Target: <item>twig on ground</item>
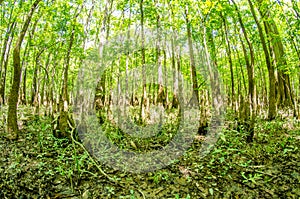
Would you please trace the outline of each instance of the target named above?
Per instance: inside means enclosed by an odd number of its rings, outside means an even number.
[[[72,142],[78,145],[86,152],[87,152],[88,155],[93,164],[95,165],[102,175],[103,175],[109,180],[115,183],[117,183],[114,179],[107,175],[99,165],[98,163],[97,165],[97,163],[87,150],[81,143],[75,140],[73,136],[73,131],[74,133],[75,129],[70,123],[69,125],[71,128],[71,136]]]
[[[144,193],[139,189],[137,189],[140,194],[142,195],[143,199],[146,199]]]

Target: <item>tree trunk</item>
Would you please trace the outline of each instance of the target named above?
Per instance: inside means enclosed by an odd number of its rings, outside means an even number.
[[[176,67],[176,56],[175,51],[174,40],[176,40],[175,35],[173,30],[173,35],[171,39],[172,57],[172,62],[173,78],[173,93],[172,108],[178,108],[179,104],[178,97],[178,79]]]
[[[157,56],[156,58],[158,73],[158,87],[156,104],[164,104],[165,99],[164,98],[165,96],[163,84],[163,77],[162,64],[161,47],[161,41],[160,16],[157,10],[157,14],[156,19],[157,17],[156,24],[157,38],[156,55]]]
[[[177,109],[179,107],[178,90],[178,78],[177,74],[178,74],[176,67],[176,46],[175,48],[176,35],[175,28],[171,26],[171,33],[172,31],[171,40],[171,63],[172,67],[173,85],[172,101],[171,104],[172,104],[171,108]],[[174,20],[175,17],[174,16],[173,8],[169,3],[170,10],[169,8],[171,17],[169,18],[169,22],[170,24],[175,21]]]
[[[278,73],[277,71],[278,85],[278,105],[283,108],[284,107],[292,107],[294,111],[295,110],[293,106],[294,105],[292,92],[291,89],[290,82],[290,78],[287,72],[287,62],[285,57],[285,53],[281,37],[275,22],[270,15],[269,10],[264,9],[262,3],[262,1],[259,1],[261,6],[259,7],[259,11],[261,15],[261,17],[267,17],[267,21],[266,19],[262,20],[264,21],[266,35],[270,38],[269,40],[271,41],[270,46],[270,54],[272,51],[274,57],[273,61],[274,67],[276,66]]]
[[[199,100],[198,83],[196,69],[195,57],[194,54],[193,45],[191,28],[191,24],[189,20],[189,15],[188,8],[186,5],[185,12],[185,16],[187,31],[188,42],[189,50],[190,61],[191,73],[193,85],[193,95],[191,101],[193,105],[199,106]]]
[[[139,5],[140,7],[140,11],[141,17],[140,21],[141,25],[141,45],[142,69],[142,81],[143,91],[141,99],[140,108],[140,115],[139,121],[140,123],[144,123],[146,118],[147,93],[146,88],[146,64],[145,55],[145,42],[144,23],[144,15],[143,0],[141,0]]]
[[[5,104],[5,96],[6,78],[7,71],[8,59],[10,54],[10,50],[11,48],[14,35],[12,34],[11,33],[15,26],[15,22],[14,21],[11,27],[8,32],[11,34],[7,36],[9,37],[4,41],[3,50],[3,52],[0,63],[0,68],[2,69],[0,79],[0,105],[3,104]],[[7,49],[7,53],[6,51]],[[2,67],[3,65],[3,69]]]
[[[223,99],[221,99],[221,94],[219,78],[219,73],[217,69],[218,66],[216,58],[216,51],[212,33],[210,29],[207,32],[207,28],[206,24],[204,24],[203,33],[203,39],[205,54],[206,61],[208,73],[208,78],[210,82],[210,86],[212,99],[212,110],[213,114],[218,115],[220,115],[222,111],[221,108],[223,104]],[[206,134],[206,129],[204,128],[203,127],[199,133],[202,134]],[[208,43],[210,46],[210,50],[209,52]]]
[[[259,35],[262,45],[265,57],[265,59],[269,74],[269,104],[268,119],[271,120],[275,119],[276,115],[276,109],[277,111],[276,102],[276,90],[275,82],[276,82],[274,65],[271,62],[270,56],[265,39],[262,28],[257,17],[252,3],[251,0],[248,0],[251,12],[253,16],[257,26],[258,27]]]
[[[107,90],[106,86],[107,78],[107,69],[104,69],[103,73],[101,75],[99,83],[98,81],[97,83],[95,100],[94,105],[95,103],[95,108],[99,114],[99,121],[102,125],[105,121],[105,112],[106,96]],[[110,10],[112,6],[113,1],[110,1],[106,0],[105,2],[104,15],[100,30],[99,52],[99,53],[101,60],[101,65],[103,65],[102,59],[105,48],[104,50],[104,45],[109,35],[108,29],[107,29],[110,12]],[[109,6],[111,7],[109,9],[108,5]]]
[[[20,96],[19,94],[20,99],[19,100],[21,104],[26,104],[26,86],[27,74],[27,70],[26,66],[28,59],[27,60],[29,53],[28,47],[30,43],[30,38],[29,40],[26,44],[26,46],[24,52],[22,61],[21,66],[22,69],[21,72],[22,73],[20,83],[23,85],[20,88]]]
[[[26,97],[26,89],[27,73],[27,68],[25,67],[24,69],[22,81],[21,93],[20,100],[23,105],[26,105],[27,104]]]
[[[3,104],[5,104],[5,96],[6,78],[7,70],[8,60],[13,39],[14,35],[13,33],[16,25],[15,18],[14,20],[8,28],[7,26],[7,30],[5,35],[3,44],[2,48],[2,52],[0,62],[0,105]],[[11,11],[11,16],[14,9],[14,6]],[[9,20],[9,25],[11,21],[11,17]]]
[[[242,20],[241,14],[234,0],[230,0],[234,3],[235,9],[238,15],[238,20],[242,30],[245,39],[248,45],[250,54],[250,61],[249,63],[248,54],[246,48],[242,39],[239,33],[239,37],[241,42],[245,60],[247,68],[248,80],[248,95],[249,111],[245,111],[249,113],[244,119],[244,122],[247,122],[248,119],[248,125],[249,136],[248,134],[247,139],[248,143],[253,141],[254,131],[254,124],[256,116],[256,93],[255,88],[254,67],[254,59],[255,61],[253,47],[248,36],[246,29]],[[248,106],[245,107],[248,108]]]
[[[231,106],[234,111],[236,111],[235,93],[234,75],[233,70],[233,64],[232,60],[231,49],[230,40],[229,40],[227,24],[226,19],[224,16],[221,16],[223,20],[225,34],[226,44],[227,42],[226,50],[229,62],[230,71],[231,83]]]
[[[47,58],[45,68],[43,68],[44,70],[44,75],[41,85],[42,83],[40,91],[41,96],[40,101],[40,105],[44,106],[42,105],[46,104],[44,102],[48,103],[46,99],[45,101],[45,95],[47,91],[45,93],[45,85],[49,85],[49,75],[48,71],[51,58],[51,52],[49,52]]]
[[[60,112],[58,124],[59,131],[56,131],[56,135],[54,136],[61,138],[70,138],[69,129],[70,131],[70,125],[74,125],[74,121],[73,121],[72,117],[69,116],[69,104],[68,83],[68,74],[70,65],[71,53],[73,45],[75,38],[75,33],[77,18],[79,15],[82,9],[84,4],[82,4],[78,11],[75,15],[73,21],[73,23],[70,37],[69,44],[65,60],[63,75],[63,80],[61,92],[59,99],[59,110]]]
[[[17,106],[19,93],[20,81],[21,74],[20,57],[20,52],[21,46],[28,28],[34,12],[36,8],[41,0],[36,0],[33,4],[28,14],[19,36],[14,48],[13,53],[13,67],[14,65],[13,81],[10,93],[8,104],[9,104],[8,111],[8,119],[7,130],[8,136],[6,136],[10,139],[16,139],[18,135],[18,130],[19,132],[17,121]]]

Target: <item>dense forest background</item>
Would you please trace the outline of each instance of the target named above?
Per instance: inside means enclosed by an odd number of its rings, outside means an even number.
[[[137,1],[127,0],[86,0],[64,1],[37,0],[33,1],[0,0],[0,104],[2,117],[0,124],[2,147],[10,143],[15,147],[25,139],[38,148],[38,152],[55,159],[55,155],[46,153],[44,148],[51,147],[46,138],[51,136],[52,142],[59,143],[60,150],[68,150],[75,155],[76,169],[69,173],[64,173],[66,184],[70,183],[72,194],[76,193],[84,197],[88,195],[101,196],[86,190],[97,190],[84,187],[74,192],[81,175],[96,172],[92,171],[80,172],[74,180],[74,173],[81,171],[78,165],[86,165],[92,158],[77,137],[75,112],[83,105],[96,110],[99,123],[111,131],[108,137],[117,143],[126,141],[122,146],[135,150],[147,150],[155,148],[173,137],[172,130],[178,123],[178,119],[185,104],[196,107],[199,115],[197,122],[197,139],[201,143],[209,130],[213,117],[222,113],[224,132],[232,132],[227,134],[221,134],[221,140],[218,146],[227,143],[230,147],[237,143],[239,147],[253,147],[245,150],[257,158],[266,157],[253,149],[256,144],[267,143],[282,148],[283,164],[290,162],[290,167],[295,181],[281,189],[264,188],[255,192],[258,179],[270,184],[276,177],[278,169],[271,173],[262,172],[255,174],[248,174],[249,170],[238,172],[242,186],[246,186],[249,192],[237,192],[238,198],[250,194],[254,197],[282,197],[283,192],[290,193],[290,198],[299,198],[299,187],[295,188],[299,178],[299,163],[296,170],[299,148],[300,94],[300,2],[296,0],[239,0],[217,1],[204,0],[200,1],[186,0],[182,1],[142,0]],[[151,139],[146,140],[137,139],[132,141],[116,127],[117,120],[114,116],[112,105],[129,106],[128,113],[136,125],[143,126],[158,122],[162,141],[152,143]],[[117,193],[126,193],[133,197],[145,197],[142,190],[119,185],[123,191],[117,192],[118,182],[114,180],[93,161],[95,169],[111,181],[109,186],[104,186],[101,197],[113,197]],[[206,186],[204,181],[197,191],[186,191],[176,194],[170,191],[174,197],[200,197],[233,196],[234,189],[226,196],[225,185],[218,189]],[[150,176],[157,189],[165,186],[158,183],[167,183],[172,177],[164,172]],[[22,195],[20,184],[11,187],[2,180],[0,186],[10,191],[0,193],[9,199],[13,189],[18,196]],[[26,193],[60,198],[58,195],[50,195],[51,191],[35,191],[38,184],[32,189],[28,189]],[[160,107],[168,113],[153,118],[152,105]],[[178,172],[186,176],[193,176],[195,172],[180,166]],[[248,168],[251,161],[239,164],[251,170],[268,167],[255,164]],[[98,77],[88,76],[88,71],[99,71]],[[78,152],[73,151],[74,143],[79,144]],[[198,161],[196,156],[191,155],[193,164]],[[73,144],[69,149],[62,140]],[[273,154],[279,149],[271,149],[267,152]],[[220,151],[216,150],[212,153],[224,155]],[[164,192],[160,190],[149,198]],[[292,153],[290,158],[286,157],[288,151]],[[179,182],[188,187],[188,182]],[[2,176],[3,180],[12,177]],[[33,135],[33,140],[26,138]],[[288,143],[292,146],[286,150]],[[87,88],[91,83],[95,86]],[[166,193],[160,197],[167,197]]]
[[[176,107],[176,86],[171,90],[161,88],[164,72],[173,68],[180,71],[191,78],[198,102],[208,107],[211,103],[206,91],[207,87],[198,69],[200,64],[210,67],[210,75],[220,76],[226,95],[225,102],[233,113],[241,120],[253,119],[258,115],[271,120],[277,117],[279,110],[299,118],[299,29],[299,2],[293,1],[231,1],[213,2],[209,1],[163,2],[154,1],[130,2],[115,1],[99,2],[88,1],[78,2],[24,1],[18,2],[6,1],[1,4],[2,9],[1,22],[1,85],[0,93],[2,105],[9,104],[8,133],[16,134],[18,129],[16,109],[17,103],[36,107],[36,114],[43,114],[38,107],[45,107],[44,112],[50,116],[57,112],[62,115],[69,110],[62,107],[64,103],[70,104],[74,97],[72,93],[80,67],[88,61],[101,64],[99,60],[103,53],[103,47],[108,41],[124,32],[123,41],[142,43],[138,50],[117,55],[110,63],[111,67],[106,68],[99,87],[105,97],[100,97],[103,105],[107,103],[111,84],[116,83],[117,73],[139,66],[146,68],[146,63],[157,65],[159,78],[156,101],[165,101],[169,107]],[[145,30],[147,28],[157,33],[154,47],[142,46],[149,35]],[[178,45],[180,38],[187,38],[188,52],[181,52],[182,45]],[[148,98],[144,78],[143,99]],[[145,104],[140,98],[138,103]],[[170,40],[174,45],[170,47]]]

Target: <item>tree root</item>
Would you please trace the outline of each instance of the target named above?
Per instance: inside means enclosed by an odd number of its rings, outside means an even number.
[[[89,158],[96,167],[100,172],[103,176],[104,176],[109,180],[115,183],[118,183],[115,180],[106,174],[103,170],[90,154],[89,151],[85,148],[83,144],[82,144],[76,140],[75,140],[73,135],[76,128],[75,128],[68,122],[69,125],[71,129],[71,135],[72,143],[74,143],[78,145],[88,154]]]
[[[118,182],[114,179],[109,176],[109,175],[105,173],[101,167],[96,161],[90,154],[89,152],[82,143],[78,142],[75,138],[74,140],[74,132],[76,128],[70,123],[68,121],[68,124],[71,129],[71,135],[72,143],[75,144],[79,145],[88,155],[89,158],[96,167],[100,172],[102,175],[106,177],[109,181],[122,187],[122,188],[126,188],[127,187],[123,185]],[[147,199],[146,198],[144,194],[141,190],[137,188],[137,191],[142,195],[143,199]]]

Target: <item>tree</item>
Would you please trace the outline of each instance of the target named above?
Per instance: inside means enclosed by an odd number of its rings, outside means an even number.
[[[0,105],[4,105],[5,103],[5,91],[6,83],[7,67],[11,50],[12,42],[13,42],[14,34],[16,26],[16,20],[17,18],[14,13],[15,6],[12,3],[10,11],[8,8],[7,11],[8,13],[9,11],[9,18],[7,21],[7,28],[3,41],[1,56],[0,63]]]
[[[4,68],[3,69],[0,74],[1,74],[0,77],[0,104],[5,104],[5,96],[6,78],[7,71],[8,59],[10,54],[10,50],[12,45],[13,37],[14,37],[13,33],[16,23],[14,22],[16,21],[12,22],[8,29],[3,43],[2,54],[0,64],[0,69]]]
[[[237,17],[245,40],[248,46],[250,55],[250,61],[249,63],[248,53],[246,49],[246,47],[239,33],[239,37],[241,42],[242,47],[245,61],[247,67],[248,81],[248,96],[249,106],[244,107],[247,109],[249,107],[250,110],[245,112],[250,114],[251,115],[247,115],[243,118],[240,118],[245,121],[249,120],[249,126],[248,131],[249,129],[250,133],[248,137],[248,141],[250,142],[253,140],[254,132],[254,124],[256,116],[256,102],[255,85],[254,62],[255,60],[253,46],[249,39],[248,34],[241,16],[240,10],[239,10],[237,5],[234,0],[231,0],[234,5],[235,9],[237,13]]]
[[[277,78],[278,82],[277,87],[278,92],[277,93],[278,105],[282,107],[284,107],[288,106],[293,107],[294,103],[293,97],[291,92],[290,79],[288,72],[287,62],[285,56],[285,52],[281,37],[281,36],[275,23],[275,22],[270,14],[270,10],[269,9],[265,9],[266,5],[264,4],[271,3],[268,1],[264,2],[260,0],[259,3],[259,11],[264,23],[265,29],[266,34],[271,42],[269,46],[270,50],[269,49],[270,53],[274,56],[273,63],[274,67],[276,67],[277,71]]]
[[[69,132],[71,128],[70,125],[74,127],[74,122],[72,117],[70,116],[69,115],[69,93],[68,89],[69,77],[69,71],[70,65],[71,53],[76,37],[75,38],[76,31],[77,19],[83,8],[84,4],[84,2],[76,8],[76,12],[72,22],[70,38],[69,39],[69,45],[68,45],[66,54],[65,59],[63,73],[63,81],[61,91],[59,98],[59,110],[60,114],[58,123],[59,125],[59,130],[56,135],[58,137],[70,138],[70,136]]]
[[[141,46],[142,70],[142,77],[143,91],[141,99],[140,108],[140,122],[142,123],[145,121],[146,117],[146,108],[147,100],[146,81],[146,61],[145,46],[145,42],[144,23],[144,6],[143,8],[144,2],[145,1],[141,0],[139,4],[140,13],[141,17],[140,15],[141,32],[140,30],[141,38]]]
[[[225,17],[221,13],[221,17],[223,21],[225,36],[226,41],[227,45],[226,46],[226,50],[229,62],[230,71],[231,81],[231,106],[233,110],[236,110],[235,105],[236,107],[235,100],[235,89],[234,78],[233,63],[232,59],[231,46],[228,31],[229,31],[227,26],[227,21]]]
[[[269,105],[268,116],[269,120],[271,120],[275,119],[277,112],[276,114],[277,109],[276,98],[276,93],[275,88],[276,90],[275,83],[276,80],[275,75],[275,71],[274,66],[271,61],[270,54],[270,53],[268,49],[265,37],[263,33],[263,30],[255,12],[253,4],[251,1],[252,0],[248,0],[248,1],[252,15],[256,23],[258,29],[259,35],[263,49],[264,55],[265,55],[265,59],[269,74]]]
[[[133,120],[139,125],[147,124],[150,117],[150,104],[162,104],[167,111],[179,110],[182,103],[182,94],[191,86],[194,94],[186,103],[199,106],[200,119],[199,132],[204,134],[214,111],[218,111],[219,105],[225,102],[233,118],[245,127],[249,134],[247,138],[249,142],[253,141],[255,122],[258,117],[273,119],[277,116],[277,109],[299,116],[300,73],[299,62],[300,58],[299,41],[299,5],[296,1],[242,0],[214,1],[208,0],[204,1],[178,0],[168,2],[159,0],[149,1],[142,0],[135,2],[130,0],[122,1],[101,0],[98,5],[94,0],[74,1],[43,1],[44,6],[35,17],[34,13],[40,1],[1,1],[0,30],[0,104],[2,108],[7,101],[9,106],[8,124],[6,130],[13,140],[18,134],[17,115],[17,108],[24,105],[32,107],[36,117],[41,117],[40,111],[45,109],[45,115],[51,115],[58,137],[68,137],[69,124],[72,120],[70,112],[74,96],[73,90],[79,68],[86,63],[99,64],[103,70],[96,88],[94,104],[100,116],[100,123],[110,122],[113,116],[111,107],[114,97],[125,90],[125,99],[117,102],[134,109]],[[140,77],[129,77],[132,70],[141,71]],[[218,96],[224,91],[224,99],[213,99],[209,96]],[[109,48],[113,42],[119,42],[116,49]],[[157,84],[148,84],[147,80],[158,81]],[[123,72],[125,76],[125,83],[121,82]],[[118,92],[114,92],[114,87],[118,87]],[[171,78],[167,75],[172,71]]]
[[[34,12],[38,5],[41,0],[36,0],[32,5],[30,10],[24,23],[13,51],[13,63],[14,69],[13,78],[13,82],[10,93],[8,104],[9,104],[8,113],[8,119],[7,130],[8,136],[6,136],[10,139],[15,139],[17,138],[19,129],[18,130],[17,115],[17,106],[19,93],[20,81],[21,73],[20,56],[20,52],[21,46],[28,28]]]

